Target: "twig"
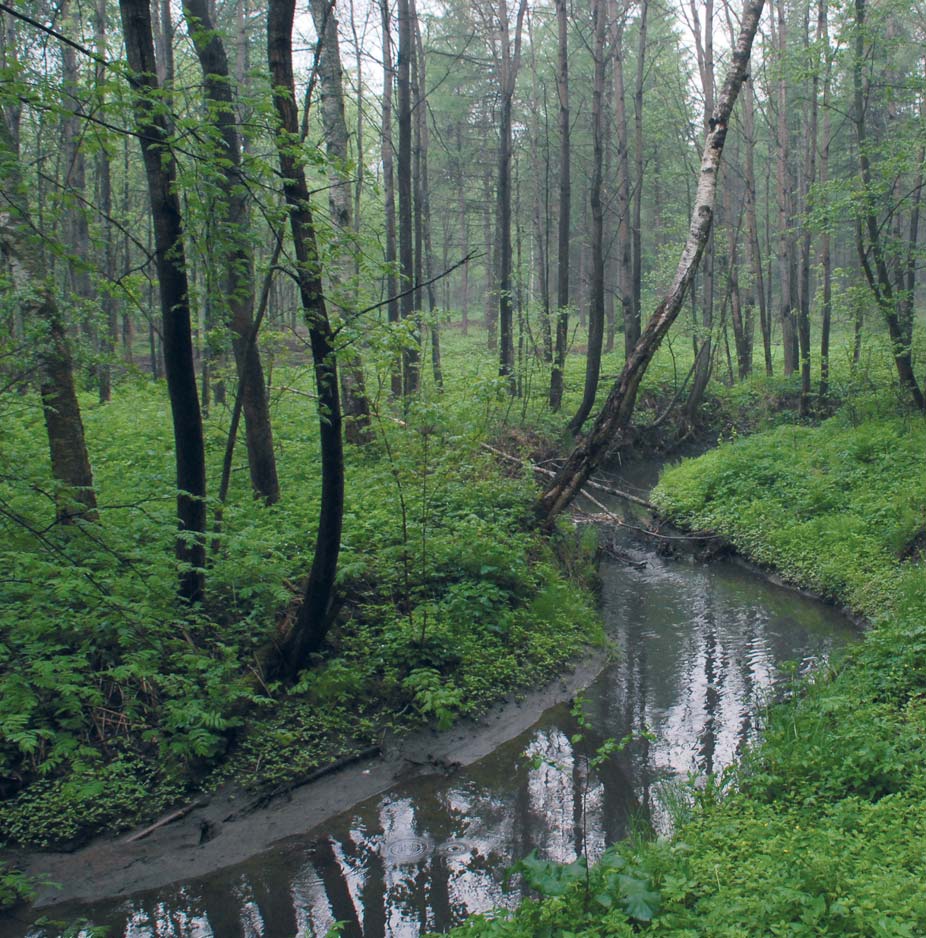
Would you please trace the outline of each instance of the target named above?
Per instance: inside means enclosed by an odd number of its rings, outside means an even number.
[[[159,829],[183,818],[198,808],[204,807],[209,802],[203,801],[197,801],[166,815],[148,827],[128,837],[124,842],[126,844],[136,842],[145,838]]]

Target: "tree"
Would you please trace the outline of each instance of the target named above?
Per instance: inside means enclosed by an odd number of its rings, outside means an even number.
[[[344,497],[344,464],[341,431],[342,420],[333,334],[324,298],[319,252],[308,187],[301,157],[301,138],[296,104],[292,54],[292,32],[296,0],[270,0],[268,8],[267,57],[279,127],[275,138],[297,265],[296,273],[304,317],[309,330],[316,385],[321,455],[321,500],[319,521],[313,560],[294,625],[282,648],[284,667],[292,677],[321,646],[328,631],[341,538]]]
[[[900,381],[919,410],[926,408],[926,401],[917,381],[912,364],[912,318],[902,296],[897,294],[889,269],[889,261],[882,238],[882,226],[876,214],[874,204],[874,188],[867,132],[864,69],[866,54],[866,0],[855,0],[855,38],[852,74],[853,80],[853,117],[858,147],[858,168],[864,190],[858,229],[858,248],[860,261],[870,288],[886,321],[894,360]]]
[[[746,75],[753,42],[765,0],[747,0],[742,13],[740,30],[725,83],[713,111],[700,165],[697,190],[687,240],[669,290],[649,321],[588,434],[574,449],[536,505],[538,514],[547,525],[573,500],[609,448],[620,441],[630,425],[640,383],[655,353],[678,314],[695,273],[711,231],[719,165],[734,104]]]
[[[52,474],[59,486],[55,493],[56,518],[59,523],[70,523],[79,517],[86,521],[97,521],[97,504],[79,404],[75,390],[70,349],[52,281],[37,262],[34,232],[15,139],[9,128],[6,113],[0,116],[0,187],[5,195],[0,205],[0,251],[20,308],[21,321],[36,331],[35,350],[42,408],[50,452]]]
[[[134,93],[135,122],[143,154],[154,230],[155,250],[162,317],[165,368],[173,422],[176,466],[178,531],[175,553],[180,564],[180,597],[192,603],[202,599],[205,585],[206,472],[202,421],[195,376],[186,261],[177,186],[176,166],[170,147],[170,135],[160,95],[149,2],[145,0],[119,0],[131,87]]]
[[[602,200],[602,179],[604,160],[605,115],[603,105],[606,67],[605,42],[607,23],[605,0],[594,0],[592,8],[594,43],[594,79],[592,105],[593,159],[589,198],[592,217],[591,243],[592,263],[589,314],[588,346],[584,392],[579,408],[568,428],[574,433],[578,433],[593,407],[598,388],[604,332],[604,212]]]
[[[280,495],[266,385],[256,337],[253,332],[254,284],[254,262],[251,233],[248,188],[242,169],[241,142],[238,130],[232,79],[224,44],[212,21],[207,0],[184,0],[183,8],[202,71],[208,118],[214,126],[220,151],[215,163],[218,180],[218,224],[227,242],[218,247],[217,253],[223,269],[217,300],[224,307],[233,336],[233,348],[241,392],[251,484],[255,493],[269,504],[276,503]]]
[[[569,255],[571,200],[570,157],[570,137],[568,20],[566,0],[556,0],[556,15],[558,31],[558,58],[557,87],[559,107],[559,194],[557,292],[557,304],[555,345],[549,398],[551,411],[557,412],[561,407],[569,322]]]
[[[328,0],[311,0],[311,12],[319,40],[317,67],[329,176],[329,206],[334,224],[342,240],[337,271],[329,279],[329,294],[341,308],[345,319],[350,323],[356,292],[350,255],[360,250],[355,239],[351,185],[349,136],[345,115],[342,69],[338,36],[338,25],[333,6]],[[369,402],[366,395],[363,365],[359,350],[355,347],[340,357],[339,371],[345,420],[345,434],[348,441],[355,444],[364,444],[372,439]],[[362,174],[362,167],[358,158],[355,173]]]
[[[513,101],[520,60],[523,23],[526,10],[526,0],[520,0],[517,10],[513,38],[511,35],[507,0],[498,0],[495,22],[493,49],[499,84],[499,140],[496,197],[496,279],[499,309],[499,375],[508,379],[509,390],[514,393],[514,350],[511,217],[512,207],[512,117]]]

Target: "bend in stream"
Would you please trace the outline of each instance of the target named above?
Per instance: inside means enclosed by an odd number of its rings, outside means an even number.
[[[608,634],[619,649],[616,657],[586,691],[584,710],[590,726],[583,730],[565,703],[544,711],[530,729],[464,770],[416,778],[363,802],[314,829],[297,833],[248,861],[215,874],[121,900],[48,909],[49,918],[65,921],[80,917],[110,928],[109,935],[130,938],[214,936],[225,938],[323,936],[339,920],[346,938],[399,938],[448,929],[471,913],[516,903],[522,888],[503,889],[505,868],[534,849],[543,857],[567,863],[583,852],[592,859],[640,823],[664,831],[671,828],[673,793],[681,779],[718,771],[732,762],[757,732],[757,715],[789,660],[809,668],[858,635],[855,627],[834,608],[771,584],[755,574],[723,561],[703,567],[688,560],[664,559],[620,529],[621,547],[646,566],[638,568],[605,558],[602,563],[602,609]],[[638,738],[598,770],[589,769],[587,757],[607,738],[621,739],[630,732]],[[22,925],[17,933],[0,926],[0,934],[48,938],[59,933],[54,927]],[[610,505],[634,524],[639,517]],[[586,740],[574,745],[571,739],[582,730]]]

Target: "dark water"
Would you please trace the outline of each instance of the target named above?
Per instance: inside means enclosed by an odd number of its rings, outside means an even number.
[[[665,560],[630,540],[626,541],[644,569],[606,559],[602,566],[604,618],[619,655],[587,691],[585,710],[590,725],[581,744],[570,742],[580,728],[568,705],[546,710],[529,730],[470,767],[451,774],[419,778],[366,801],[319,828],[295,836],[243,864],[204,878],[123,900],[52,912],[55,918],[79,915],[110,928],[110,936],[216,936],[220,938],[324,936],[337,920],[345,923],[343,935],[383,938],[447,929],[470,913],[517,902],[518,890],[503,890],[505,868],[535,848],[542,856],[566,862],[585,852],[593,859],[637,824],[668,830],[679,805],[679,780],[716,771],[729,764],[756,733],[756,711],[772,691],[784,661],[808,668],[853,638],[857,631],[836,610],[776,587],[728,562],[699,566],[686,559]],[[587,757],[605,739],[633,732],[641,736],[599,770],[589,770]],[[30,936],[50,936],[59,932],[35,927]]]

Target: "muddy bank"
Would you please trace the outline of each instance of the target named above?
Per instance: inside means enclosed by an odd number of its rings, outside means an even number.
[[[294,834],[302,833],[399,782],[421,775],[448,772],[472,764],[530,727],[544,710],[568,699],[591,683],[607,663],[607,651],[599,649],[584,657],[572,670],[541,689],[528,692],[521,698],[495,706],[479,721],[465,720],[447,731],[423,730],[384,742],[381,756],[350,765],[338,772],[274,799],[269,805],[245,814],[240,813],[254,796],[233,787],[223,788],[179,820],[159,828],[143,839],[133,842],[130,838],[150,824],[116,837],[101,837],[73,853],[7,851],[5,856],[40,881],[59,884],[41,886],[32,908],[39,909],[62,902],[99,900],[154,889],[180,880],[205,875],[241,861]],[[0,925],[0,937],[22,934],[15,922]],[[32,920],[28,907],[10,915],[24,923]]]

